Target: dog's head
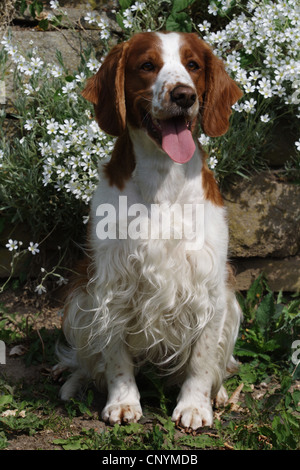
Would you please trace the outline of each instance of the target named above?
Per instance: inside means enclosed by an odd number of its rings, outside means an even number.
[[[123,133],[128,122],[132,127],[143,129],[174,160],[180,163],[188,161],[193,155],[195,146],[192,135],[199,118],[203,131],[209,136],[219,136],[225,133],[228,128],[232,105],[242,96],[242,92],[226,72],[222,61],[213,54],[209,46],[194,33],[141,33],[134,36],[128,41],[114,47],[105,59],[99,70],[88,82],[83,94],[85,98],[94,103],[96,118],[101,129],[111,135],[118,136]]]

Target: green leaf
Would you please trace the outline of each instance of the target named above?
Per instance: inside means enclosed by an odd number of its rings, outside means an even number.
[[[119,26],[123,29],[125,29],[123,21],[124,19],[122,15],[118,12],[116,16],[116,20]]]
[[[125,10],[130,7],[133,2],[133,0],[119,0],[119,4],[122,10]]]
[[[29,9],[31,16],[35,19],[36,16],[35,11],[35,7],[34,3],[33,3],[29,5]]]
[[[38,15],[43,11],[43,3],[40,1],[38,0],[34,2],[35,4],[35,8]]]
[[[170,31],[187,32],[191,32],[192,30],[192,23],[190,18],[188,14],[184,12],[180,13],[171,13],[166,22],[166,30]]]
[[[47,30],[49,25],[49,21],[46,19],[44,19],[39,22],[39,26],[42,30],[46,31]]]
[[[265,331],[270,324],[274,315],[275,311],[275,305],[273,293],[269,292],[265,297],[264,296],[259,306],[258,307],[256,314],[256,320],[259,327],[262,332],[266,332]]]
[[[251,384],[255,383],[257,379],[257,372],[256,370],[251,363],[246,363],[241,365],[238,373],[242,381],[242,382],[246,383]]]
[[[20,14],[23,15],[24,15],[25,12],[27,8],[27,4],[26,0],[21,0],[20,9]]]
[[[62,446],[64,450],[74,450],[87,449],[87,447],[86,445],[82,443],[82,441],[80,437],[72,437],[69,439],[57,439],[53,440],[53,443]]]
[[[173,2],[172,9],[172,13],[179,12],[180,12],[185,9],[189,6],[193,4],[196,1],[194,0],[174,0]]]
[[[216,435],[216,438],[211,437],[203,434],[204,435],[196,436],[183,436],[183,437],[179,439],[179,442],[184,445],[188,446],[195,449],[199,449],[210,448],[223,445],[223,443]]]
[[[257,303],[258,300],[261,296],[263,292],[263,286],[262,282],[263,276],[262,274],[257,277],[257,278],[252,284],[249,289],[247,293],[246,299],[249,303],[253,304]]]
[[[0,397],[0,406],[3,406],[9,403],[12,403],[13,401],[13,397],[10,395],[3,395],[1,396]]]

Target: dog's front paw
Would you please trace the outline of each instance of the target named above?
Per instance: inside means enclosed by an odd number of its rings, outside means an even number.
[[[103,420],[110,423],[111,425],[124,423],[137,422],[141,418],[142,414],[142,410],[140,404],[133,405],[123,404],[114,404],[112,405],[106,405],[102,412],[102,416]]]
[[[203,426],[211,426],[213,423],[213,415],[212,408],[209,403],[197,406],[190,404],[190,405],[183,403],[182,404],[179,402],[172,415],[172,420],[176,422],[176,425],[184,428],[187,430],[196,430]]]

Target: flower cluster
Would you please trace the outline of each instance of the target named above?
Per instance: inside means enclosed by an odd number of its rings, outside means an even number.
[[[89,202],[95,189],[98,179],[97,162],[101,159],[105,158],[110,155],[113,147],[113,141],[108,139],[107,135],[100,130],[96,122],[93,120],[84,125],[79,126],[73,119],[69,120],[65,119],[62,124],[56,121],[53,118],[46,121],[47,132],[51,137],[48,142],[39,142],[40,151],[44,161],[43,170],[43,183],[46,187],[49,183],[54,183],[54,187],[58,191],[64,190],[73,194],[75,198],[80,199],[87,203]]]
[[[253,112],[253,107],[257,102],[252,101],[253,106],[249,106],[251,99],[255,100],[253,94],[257,93],[266,99],[274,97],[282,98],[285,104],[299,104],[300,64],[299,60],[300,40],[300,6],[296,0],[279,0],[275,2],[250,0],[247,4],[245,12],[241,12],[239,16],[234,16],[222,30],[215,32],[210,31],[211,25],[207,20],[197,26],[202,33],[203,39],[213,47],[215,52],[224,59],[229,72],[241,84],[246,96],[244,103],[236,108],[238,111]],[[221,2],[212,2],[208,12],[215,15],[231,7],[231,2],[226,0]]]
[[[84,20],[90,24],[96,25],[100,30],[100,39],[105,40],[109,39],[111,33],[110,31],[110,27],[108,19],[104,19],[102,15],[101,17],[96,11],[89,11],[91,12],[87,12],[86,17],[85,15]]]
[[[134,24],[135,15],[139,12],[143,12],[144,9],[145,11],[146,4],[143,2],[136,2],[128,8],[124,10],[123,15],[123,24],[125,28],[129,30],[133,28]]]
[[[112,152],[113,140],[100,130],[96,122],[91,117],[87,103],[86,107],[80,118],[80,122],[72,118],[63,120],[63,116],[55,118],[49,116],[42,107],[36,107],[34,117],[29,113],[24,122],[23,128],[29,135],[33,133],[39,134],[40,138],[37,142],[37,150],[43,161],[42,184],[46,186],[52,183],[57,191],[65,191],[73,194],[76,199],[81,199],[87,204],[90,200],[98,180],[98,173],[97,169],[99,160],[107,157]],[[79,73],[72,77],[68,76],[68,81],[64,81],[64,75],[63,68],[56,64],[45,64],[37,55],[37,49],[32,49],[29,54],[23,55],[7,36],[1,42],[20,75],[21,83],[18,96],[25,95],[28,100],[35,98],[40,90],[41,83],[53,79],[62,80],[54,82],[57,89],[61,90],[60,95],[62,101],[66,101],[66,108],[76,105],[79,99],[80,85],[85,82],[91,72],[95,72],[99,67],[99,63],[94,57],[88,60],[86,66],[87,71]],[[0,151],[0,163],[2,166],[4,152]],[[26,132],[21,142],[22,144],[26,138]]]
[[[213,47],[215,53],[224,60],[228,73],[239,83],[244,93],[244,98],[233,106],[234,111],[243,114],[248,121],[251,117],[253,123],[271,124],[277,118],[276,107],[280,110],[278,114],[282,114],[282,108],[292,106],[295,117],[300,117],[300,95],[299,91],[300,79],[300,64],[299,60],[300,40],[300,7],[297,0],[281,0],[275,1],[267,0],[263,2],[256,0],[249,0],[245,7],[229,0],[211,1],[207,11],[212,18],[212,22],[205,20],[197,26],[204,40]],[[213,17],[218,15],[222,16],[224,24],[226,14],[227,23],[221,30],[215,31],[212,25]],[[239,14],[231,15],[232,6],[236,6],[239,10]],[[208,138],[205,142],[211,153],[213,149]]]

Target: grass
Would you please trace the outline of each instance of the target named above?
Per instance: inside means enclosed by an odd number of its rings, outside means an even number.
[[[81,401],[73,400],[65,405],[57,399],[59,386],[48,373],[29,383],[24,380],[16,382],[0,376],[0,449],[10,449],[21,437],[29,442],[33,435],[38,443],[41,436],[41,448],[45,448],[45,435],[48,436],[47,448],[71,450],[195,450],[199,449],[218,450],[224,449],[245,450],[299,450],[300,420],[300,389],[299,385],[300,367],[292,360],[293,348],[300,332],[300,295],[286,297],[282,293],[276,294],[270,291],[264,277],[260,276],[245,295],[238,295],[244,314],[244,319],[234,353],[241,363],[239,372],[225,383],[229,396],[237,396],[227,407],[216,410],[214,425],[210,428],[203,428],[200,432],[187,434],[176,428],[170,417],[176,401],[177,389],[167,390],[158,375],[151,368],[143,370],[137,378],[145,417],[137,424],[105,426],[99,418],[100,413],[98,392],[90,388]],[[16,315],[9,314],[2,304],[0,312],[0,339],[10,346],[22,344],[26,349],[24,360],[29,368],[43,366],[43,370],[49,371],[54,362],[54,343],[60,333],[58,329],[51,333],[43,327],[38,331]]]

